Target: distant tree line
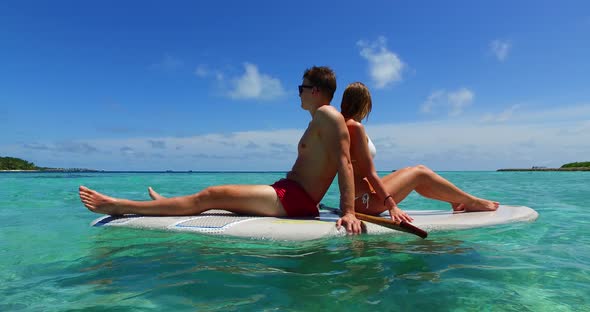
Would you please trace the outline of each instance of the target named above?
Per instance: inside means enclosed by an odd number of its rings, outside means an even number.
[[[21,159],[12,157],[0,157],[0,170],[38,170],[41,168],[37,167],[34,163]]]
[[[565,164],[560,168],[577,168],[586,167],[590,167],[590,162],[576,162],[572,163]]]

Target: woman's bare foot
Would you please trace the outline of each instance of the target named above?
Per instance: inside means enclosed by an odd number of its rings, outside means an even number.
[[[452,203],[453,210],[456,212],[466,212],[487,211],[494,211],[498,209],[500,203],[493,201],[487,200],[479,198],[475,198],[472,202],[467,204],[459,203]]]
[[[154,191],[152,187],[148,187],[148,192],[150,197],[154,200],[162,199],[167,198]]]
[[[451,203],[452,208],[454,213],[460,213],[465,212],[465,205],[460,203]]]
[[[79,196],[84,205],[92,212],[113,215],[120,215],[124,213],[121,210],[117,205],[117,200],[113,198],[100,193],[83,186],[79,186]]]

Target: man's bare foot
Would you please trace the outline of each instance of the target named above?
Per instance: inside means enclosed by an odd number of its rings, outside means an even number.
[[[113,215],[119,215],[123,214],[120,208],[116,204],[117,200],[113,198],[100,193],[83,186],[79,186],[79,196],[84,205],[92,212]]]
[[[150,197],[154,200],[162,199],[167,198],[154,191],[152,187],[148,187],[148,192]]]
[[[466,204],[452,203],[453,210],[456,212],[466,212],[487,211],[494,211],[498,209],[500,203],[493,201],[487,200],[479,198],[475,198],[471,203]]]

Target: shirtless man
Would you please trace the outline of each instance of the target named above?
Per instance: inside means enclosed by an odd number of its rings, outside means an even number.
[[[337,172],[340,192],[340,205],[343,215],[337,222],[338,227],[344,225],[349,233],[361,233],[361,222],[354,216],[354,183],[349,149],[350,139],[343,116],[329,104],[336,89],[336,77],[329,67],[313,67],[305,71],[302,85],[298,86],[302,109],[310,112],[312,119],[298,145],[298,156],[290,172],[282,179],[271,185],[234,185],[212,186],[192,195],[169,198],[161,198],[150,201],[136,201],[110,197],[83,186],[79,186],[79,196],[84,205],[93,212],[113,215],[128,214],[153,215],[196,215],[211,209],[224,209],[238,214],[283,217],[306,217],[319,215],[317,206],[327,191]]]

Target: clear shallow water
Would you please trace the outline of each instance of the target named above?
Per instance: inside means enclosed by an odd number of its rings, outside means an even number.
[[[264,310],[303,311],[398,311],[416,310],[433,311],[586,311],[590,309],[590,218],[590,172],[444,172],[440,173],[468,192],[505,203],[532,207],[540,213],[539,219],[534,222],[455,232],[433,233],[426,241],[411,237],[363,236],[328,239],[302,243],[262,241],[127,229],[90,228],[89,223],[98,216],[86,210],[78,201],[77,188],[81,183],[114,196],[147,200],[146,186],[150,185],[168,196],[190,193],[212,184],[241,183],[270,184],[285,174],[275,173],[0,173],[0,311],[126,310],[257,311]],[[423,199],[414,193],[399,206],[408,209],[447,209],[448,205]],[[335,206],[338,202],[337,188],[334,184],[323,202]]]

